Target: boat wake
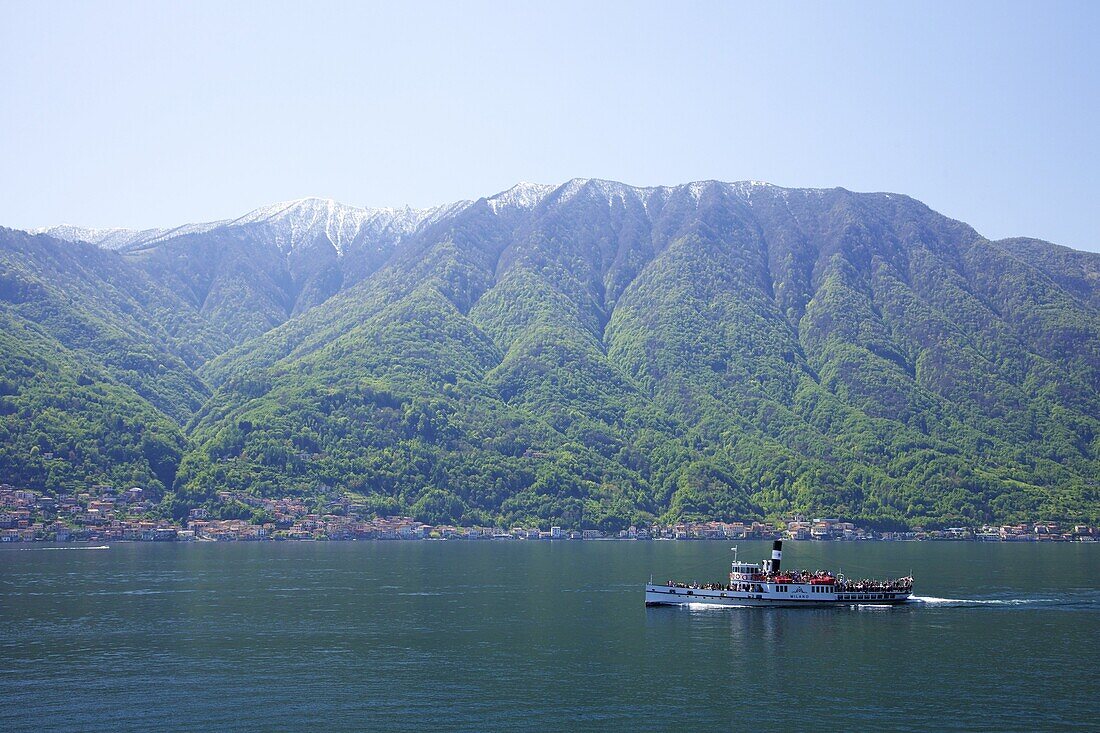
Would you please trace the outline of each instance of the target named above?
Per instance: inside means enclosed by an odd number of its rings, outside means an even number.
[[[997,606],[1013,606],[1043,604],[1052,602],[1056,599],[1041,598],[1029,599],[960,599],[923,596],[912,596],[909,600],[909,604],[921,604],[942,607],[964,607],[992,605]]]
[[[61,547],[56,547],[20,548],[24,550],[59,551],[78,551],[101,550],[106,550],[110,549],[110,545],[102,545],[98,546],[83,546]]]
[[[753,606],[740,604],[722,604],[700,603],[688,603],[679,605],[691,611],[711,611],[731,609],[738,609],[753,608]]]

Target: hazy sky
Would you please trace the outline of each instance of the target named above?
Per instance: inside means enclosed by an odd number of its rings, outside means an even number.
[[[573,177],[602,177],[645,186],[711,178],[908,193],[992,237],[1030,234],[1081,249],[1100,250],[1100,2],[1063,3],[581,2],[435,3],[56,2],[0,0],[0,225],[27,227],[57,223],[141,227],[232,217],[265,203],[316,194],[357,205],[428,205],[491,194],[522,180],[558,183]]]

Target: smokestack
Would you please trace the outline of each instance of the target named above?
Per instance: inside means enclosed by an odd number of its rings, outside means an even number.
[[[782,547],[782,540],[774,540],[773,545],[771,559],[771,568],[772,572],[778,573],[781,567]]]

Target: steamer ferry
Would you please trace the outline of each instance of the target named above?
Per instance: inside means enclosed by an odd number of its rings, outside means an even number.
[[[735,553],[728,584],[714,583],[701,584],[669,581],[665,584],[646,583],[645,606],[700,604],[724,606],[815,607],[859,604],[896,605],[908,601],[912,595],[913,577],[884,580],[854,580],[826,571],[782,571],[782,540],[775,540],[770,559],[755,563],[738,562]]]

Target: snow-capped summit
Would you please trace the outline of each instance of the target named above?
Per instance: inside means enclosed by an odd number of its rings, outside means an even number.
[[[316,242],[321,238],[327,239],[340,255],[344,255],[355,243],[365,239],[374,240],[381,238],[395,240],[444,215],[449,215],[469,203],[464,202],[426,209],[400,208],[361,208],[322,198],[310,197],[262,207],[226,224],[227,227],[246,228],[254,232],[258,229],[263,230],[267,238],[282,251],[292,251]]]
[[[30,231],[35,234],[46,234],[62,240],[88,242],[108,249],[130,251],[153,246],[180,236],[220,230],[236,230],[272,244],[282,251],[287,252],[327,240],[341,256],[358,241],[396,240],[424,226],[456,213],[471,203],[466,201],[425,209],[401,208],[360,208],[324,198],[308,197],[257,208],[235,219],[182,225],[177,227],[136,230],[119,228],[99,229],[67,225],[38,228]]]
[[[135,230],[120,228],[112,228],[100,229],[62,224],[49,227],[41,227],[30,230],[31,234],[45,234],[60,240],[86,242],[107,249],[118,250],[127,248],[135,243],[157,236],[167,230],[163,229]]]
[[[558,187],[553,192],[554,202],[561,204],[580,197],[593,202],[605,201],[609,206],[618,203],[624,205],[630,200],[644,205],[649,196],[657,189],[650,187],[638,187],[611,180],[588,178],[574,178]]]
[[[136,250],[154,243],[186,234],[202,233],[223,225],[224,221],[187,224],[170,228],[155,228],[143,230],[137,230],[121,228],[112,228],[100,229],[69,225],[61,225],[49,227],[42,227],[30,230],[31,234],[45,234],[61,240],[75,242],[86,242],[107,249],[122,251]]]
[[[97,229],[66,225],[40,228],[31,231],[70,241],[84,241],[109,249],[129,251],[152,247],[179,237],[214,231],[236,232],[274,246],[285,253],[320,244],[330,244],[340,256],[359,246],[386,247],[426,227],[450,218],[472,204],[468,200],[425,209],[403,208],[364,208],[341,203],[328,198],[308,197],[259,207],[235,219],[143,230],[117,229]],[[558,185],[522,182],[484,199],[495,214],[505,211],[528,212],[543,204],[560,205],[575,200],[611,206],[640,205],[648,210],[658,207],[679,192],[699,205],[705,192],[717,188],[752,202],[752,197],[768,190],[787,191],[760,181],[725,183],[717,181],[699,181],[672,187],[638,187],[614,181],[590,178],[576,178]]]
[[[510,207],[525,210],[533,209],[550,193],[557,187],[553,185],[521,182],[508,189],[487,198],[487,202],[494,212],[498,212],[502,209]]]
[[[230,222],[227,226],[234,227],[263,228],[271,240],[280,250],[291,251],[316,241],[323,235],[342,255],[363,229],[373,223],[385,225],[393,216],[393,210],[383,209],[365,209],[342,204],[331,199],[311,197],[290,201],[282,202],[258,208]]]

